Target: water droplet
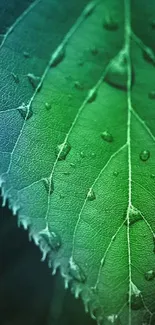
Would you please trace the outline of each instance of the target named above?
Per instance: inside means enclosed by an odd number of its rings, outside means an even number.
[[[51,67],[55,67],[64,59],[65,55],[65,47],[61,45],[57,48],[57,49],[52,56],[50,64]]]
[[[110,15],[106,15],[105,19],[103,23],[103,27],[109,31],[116,31],[118,28],[119,27],[118,22],[115,18]]]
[[[74,168],[77,166],[73,163],[70,163],[70,165],[73,169]]]
[[[148,47],[145,47],[145,50],[143,52],[143,56],[145,60],[153,64],[155,64],[155,57],[154,53],[152,49]]]
[[[85,65],[84,64],[84,59],[82,58],[81,57],[78,61],[78,65],[81,66]]]
[[[53,193],[54,189],[54,185],[53,181],[48,178],[44,178],[43,181],[43,183],[47,192],[47,193],[51,195]]]
[[[80,282],[85,282],[86,278],[86,276],[82,270],[79,266],[78,264],[73,261],[72,256],[69,261],[69,272],[72,277],[76,280]]]
[[[155,99],[155,91],[150,91],[148,95],[149,98],[151,99]]]
[[[93,158],[97,157],[96,156],[96,155],[93,151],[91,154],[92,159]]]
[[[42,241],[43,241],[42,245],[43,247],[41,248],[45,248],[46,245],[53,250],[58,250],[60,248],[61,244],[61,240],[59,235],[54,231],[49,232],[49,230],[45,229],[43,230],[39,233],[40,239]]]
[[[119,172],[118,171],[114,171],[113,174],[113,175],[117,177],[119,174]]]
[[[96,5],[94,1],[93,1],[87,5],[84,11],[84,16],[86,17],[90,16],[93,12],[95,8]]]
[[[48,110],[52,109],[51,108],[51,104],[47,102],[45,104],[45,108]]]
[[[143,303],[141,291],[132,283],[131,286],[131,309],[136,310],[141,309],[139,308],[143,307]]]
[[[140,159],[143,161],[147,161],[150,157],[150,151],[146,150],[142,150],[144,151],[141,151],[140,155]]]
[[[83,151],[81,151],[80,154],[81,158],[85,158],[85,155]]]
[[[30,54],[26,51],[24,51],[23,54],[25,58],[30,58]]]
[[[13,78],[16,83],[19,83],[19,78],[17,74],[16,76],[16,74],[12,72],[11,74]]]
[[[126,53],[123,49],[112,61],[110,65],[107,73],[105,77],[105,81],[111,85],[122,90],[127,90],[128,73],[127,58]],[[133,85],[134,79],[133,66],[132,68],[131,85]]]
[[[96,199],[95,193],[93,189],[91,188],[90,188],[87,195],[87,199],[90,201],[92,201]]]
[[[58,156],[58,160],[65,160],[67,156],[71,149],[71,147],[69,143],[67,142],[65,143],[63,143],[57,146],[56,153],[57,158]]]
[[[69,171],[65,171],[64,174],[64,175],[69,176],[70,174],[70,172]]]
[[[83,90],[83,87],[79,81],[75,81],[74,84],[75,88],[79,90]]]
[[[155,174],[151,174],[150,177],[153,179],[155,179]]]
[[[154,18],[151,22],[150,20],[150,26],[153,28],[151,29],[155,29],[155,20]]]
[[[21,103],[23,104],[19,107],[18,108],[19,113],[20,113],[24,120],[27,120],[32,117],[33,113],[32,108],[32,106],[28,107],[29,106],[24,103]]]
[[[129,224],[131,225],[140,220],[143,220],[142,216],[140,212],[141,211],[138,211],[135,207],[131,206],[133,207],[130,207],[129,218]]]
[[[103,131],[105,132],[102,132],[101,137],[102,139],[108,142],[113,142],[113,138],[112,134],[107,131]]]
[[[152,270],[150,270],[146,272],[145,275],[144,275],[146,280],[149,281],[154,279],[155,277],[155,272]]]
[[[121,325],[119,317],[117,314],[113,314],[108,316],[107,317],[107,322],[105,322],[105,325],[109,325],[112,324],[117,325]]]
[[[27,75],[29,81],[34,89],[36,89],[38,86],[41,80],[41,78],[37,76],[33,75],[35,74],[29,73]]]
[[[91,48],[91,52],[93,55],[97,55],[98,54],[98,50],[95,46]]]
[[[88,94],[88,103],[91,103],[96,99],[97,95],[97,90],[94,88],[90,90]]]

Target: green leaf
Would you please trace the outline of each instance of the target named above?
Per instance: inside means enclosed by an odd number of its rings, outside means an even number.
[[[1,184],[4,201],[8,198],[10,206],[18,217],[19,223],[28,228],[30,234],[43,251],[43,261],[48,254],[49,265],[53,268],[53,274],[59,267],[65,280],[65,287],[69,282],[76,297],[81,296],[84,302],[85,307],[99,323],[129,325],[154,324],[155,300],[155,180],[155,125],[155,54],[155,25],[154,21],[155,3],[150,1],[108,0],[89,3],[83,0],[73,2],[61,0],[57,2],[49,0],[39,1],[33,3],[15,22],[3,39],[0,51],[1,67],[1,117],[0,162]]]

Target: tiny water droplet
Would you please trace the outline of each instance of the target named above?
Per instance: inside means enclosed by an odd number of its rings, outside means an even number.
[[[37,76],[33,75],[35,74],[29,73],[27,75],[29,81],[34,89],[36,89],[38,86],[41,80],[41,78]]]
[[[47,192],[47,193],[51,195],[53,193],[54,189],[54,185],[53,181],[48,178],[44,178],[43,181],[43,183]]]
[[[84,64],[84,59],[82,58],[81,57],[78,61],[78,65],[81,66],[85,65]]]
[[[51,108],[51,104],[47,102],[45,104],[45,108],[48,110],[52,109]]]
[[[146,280],[149,281],[154,279],[155,277],[155,272],[152,270],[150,270],[146,272],[145,275],[144,275]]]
[[[97,90],[94,88],[90,90],[88,94],[88,103],[92,103],[94,100],[95,102],[95,100],[97,96]]]
[[[113,174],[113,175],[117,177],[119,174],[119,172],[118,171],[114,171]]]
[[[16,83],[19,83],[19,79],[18,75],[12,72],[11,74],[13,78]]]
[[[89,16],[93,13],[94,10],[96,5],[94,1],[93,1],[87,5],[84,11],[84,17],[88,17]]]
[[[91,49],[91,53],[94,55],[97,55],[98,54],[98,50],[94,45]]]
[[[153,64],[154,66],[155,62],[155,57],[154,53],[152,49],[148,47],[145,47],[145,50],[143,52],[143,56],[145,60]]]
[[[41,238],[40,240],[44,240],[43,246],[45,247],[46,245],[52,249],[53,250],[58,250],[60,248],[61,244],[61,240],[59,235],[55,231],[49,232],[49,230],[45,229],[46,230],[42,230],[39,234]]]
[[[79,81],[75,81],[74,84],[75,88],[79,90],[83,90],[83,87]]]
[[[138,310],[143,307],[143,303],[141,291],[132,283],[131,292],[131,309],[134,310]]]
[[[150,20],[150,26],[153,28],[151,29],[155,29],[155,20],[154,18],[151,22]]]
[[[67,156],[71,149],[71,145],[67,142],[65,143],[63,143],[57,146],[56,151],[56,155],[58,158],[58,160],[65,160]]]
[[[152,173],[150,176],[152,179],[155,179],[155,174]]]
[[[128,73],[128,69],[127,56],[125,51],[123,49],[112,61],[105,77],[105,81],[110,84],[110,85],[125,91],[127,90]],[[131,82],[131,86],[133,85],[134,79],[134,75],[133,68],[132,66]]]
[[[65,55],[65,47],[60,45],[57,49],[52,56],[50,64],[51,67],[55,67],[64,59]]]
[[[25,121],[26,120],[27,120],[32,117],[33,113],[32,108],[32,106],[28,107],[29,106],[24,103],[21,103],[23,104],[19,107],[17,109]]]
[[[95,193],[93,189],[91,188],[90,188],[87,195],[87,199],[90,201],[92,201],[96,199]]]
[[[30,58],[30,54],[26,51],[24,51],[23,54],[25,58]]]
[[[69,176],[70,174],[70,172],[69,171],[65,171],[64,174],[64,175]]]
[[[109,31],[116,31],[118,28],[119,27],[118,22],[116,19],[109,14],[107,14],[103,23],[103,27]]]
[[[150,151],[146,150],[142,150],[144,151],[141,151],[140,155],[140,159],[143,161],[147,161],[150,157]]]
[[[85,158],[85,155],[83,151],[81,151],[80,154],[81,158]]]
[[[69,263],[69,272],[72,277],[76,280],[80,282],[85,282],[86,278],[86,276],[83,271],[79,266],[78,264],[74,262],[72,258],[70,258]]]
[[[154,91],[150,91],[148,95],[149,98],[151,99],[155,99],[155,91],[153,90]]]
[[[105,131],[101,133],[101,138],[106,141],[109,142],[113,142],[113,138],[112,134],[107,131]]]
[[[93,158],[97,157],[96,156],[96,155],[93,151],[91,154],[92,159]]]
[[[60,199],[64,199],[65,197],[65,195],[61,193],[59,195]]]
[[[73,163],[70,163],[70,165],[73,169],[74,168],[77,166]]]

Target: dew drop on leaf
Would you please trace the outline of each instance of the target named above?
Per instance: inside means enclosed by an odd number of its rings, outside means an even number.
[[[93,189],[91,188],[90,188],[87,195],[87,199],[90,201],[92,201],[96,199],[95,193]]]
[[[98,54],[98,50],[95,46],[91,48],[91,52],[93,55],[97,55]]]
[[[111,16],[110,15],[106,15],[105,20],[103,22],[103,27],[109,31],[116,31],[118,29],[119,25],[118,26],[118,21]]]
[[[152,173],[150,176],[152,179],[155,179],[155,174]]]
[[[23,54],[25,58],[30,58],[30,54],[26,51],[24,51]]]
[[[65,143],[63,143],[57,146],[56,151],[56,155],[58,158],[58,160],[65,160],[67,156],[71,149],[71,145],[67,142]]]
[[[45,245],[49,246],[52,250],[56,250],[60,248],[61,244],[61,240],[59,235],[55,232],[54,231],[50,232],[49,231],[49,230],[44,229],[46,230],[42,230],[39,234],[41,236],[41,240],[45,241],[44,242],[44,246]]]
[[[85,158],[85,155],[83,151],[80,152],[80,157],[83,158]]]
[[[145,60],[153,64],[155,64],[155,57],[154,53],[152,49],[148,47],[145,47],[145,50],[143,52],[143,56]]]
[[[51,108],[51,104],[47,102],[45,104],[45,108],[48,110],[52,109]]]
[[[29,73],[27,75],[29,81],[34,89],[36,89],[38,86],[41,80],[41,78],[37,76],[33,75],[35,74]]]
[[[55,53],[53,54],[51,60],[50,65],[51,67],[55,67],[64,59],[65,55],[65,47],[63,46],[59,46]]]
[[[109,142],[113,142],[113,138],[112,134],[107,131],[103,131],[101,134],[101,138],[106,141]]]
[[[23,104],[19,107],[18,108],[19,113],[20,113],[24,120],[27,120],[31,118],[33,114],[32,107],[30,106],[29,108],[25,103],[21,103]]]
[[[74,168],[77,166],[73,163],[70,163],[70,165],[73,169]]]
[[[11,73],[11,74],[13,78],[16,83],[19,83],[19,78],[17,74],[13,73]]]
[[[96,89],[91,89],[88,94],[88,103],[92,103],[96,98],[97,97],[97,93]]]
[[[143,303],[141,291],[132,283],[131,298],[131,309],[133,310],[137,310],[143,307]]]
[[[53,193],[54,189],[54,185],[53,181],[48,178],[44,178],[43,181],[43,183],[47,192],[47,193],[51,195]]]
[[[154,18],[151,22],[150,20],[150,26],[153,28],[151,29],[155,29],[155,20]]]
[[[143,220],[142,216],[140,212],[141,211],[139,211],[134,207],[133,206],[130,208],[129,215],[129,224],[131,225],[137,222],[138,221]]]
[[[155,272],[152,270],[150,270],[146,272],[145,275],[144,275],[146,280],[149,281],[154,279],[155,277]]]
[[[75,81],[74,84],[75,88],[79,90],[83,90],[83,87],[79,81]]]
[[[155,91],[150,91],[148,95],[149,98],[151,99],[155,99]]]
[[[150,151],[146,150],[142,150],[144,151],[141,151],[140,155],[140,159],[143,161],[147,161],[150,157]]]
[[[113,174],[113,175],[117,177],[119,174],[119,172],[118,171],[114,171]]]
[[[127,90],[128,71],[127,62],[126,52],[123,49],[113,60],[109,67],[109,68],[105,77],[105,81],[111,85],[118,88],[123,90]],[[134,78],[133,67],[132,69],[131,84],[133,85]]]
[[[69,261],[69,272],[72,277],[76,280],[80,282],[85,282],[86,278],[86,276],[83,271],[79,266],[78,264],[74,262],[72,256]]]

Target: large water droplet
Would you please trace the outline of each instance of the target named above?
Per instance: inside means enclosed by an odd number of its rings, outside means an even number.
[[[118,21],[113,17],[109,14],[108,16],[107,14],[103,23],[103,27],[109,31],[114,31],[118,29],[119,25],[118,26]]]
[[[87,195],[87,199],[90,201],[92,201],[96,199],[95,193],[93,189],[91,188],[90,188]]]
[[[49,232],[49,230],[45,229],[43,230],[39,233],[40,239],[42,242],[42,248],[46,246],[46,245],[53,250],[58,250],[60,248],[61,244],[61,240],[59,234],[54,231]]]
[[[15,82],[15,83],[19,83],[19,79],[18,75],[12,72],[11,74]]]
[[[152,49],[148,47],[145,47],[145,50],[143,52],[143,56],[145,60],[153,64],[154,66],[155,62],[155,57],[154,53]]]
[[[29,73],[27,75],[29,81],[34,89],[36,89],[38,86],[41,80],[41,78],[37,76],[33,75],[35,74]]]
[[[54,189],[54,185],[53,181],[48,178],[44,178],[43,181],[43,183],[47,192],[47,193],[51,195],[53,193]]]
[[[134,207],[133,206],[130,208],[129,215],[129,224],[131,225],[135,223],[140,220],[143,220],[142,216],[140,212],[141,211],[139,211]]]
[[[86,276],[83,271],[79,266],[78,264],[74,262],[72,256],[69,261],[69,272],[72,277],[76,280],[80,282],[85,282],[86,278]]]
[[[140,155],[140,159],[143,161],[147,161],[150,157],[150,151],[148,150],[144,150],[142,151],[141,151]]]
[[[24,51],[23,54],[25,58],[30,58],[30,54],[26,51]]]
[[[91,103],[96,99],[97,95],[97,90],[94,88],[90,90],[88,94],[88,103]]]
[[[50,64],[51,67],[55,67],[64,59],[65,55],[65,47],[60,45],[56,51],[52,56]]]
[[[151,99],[155,99],[155,91],[153,90],[154,91],[150,91],[148,95],[149,98]]]
[[[154,270],[150,270],[146,272],[145,275],[144,275],[146,280],[149,281],[154,279],[155,277],[155,271]]]
[[[150,176],[152,179],[155,179],[155,174],[152,173]]]
[[[119,172],[118,171],[114,171],[113,174],[113,175],[117,177],[119,174]]]
[[[71,149],[71,145],[67,142],[65,143],[63,143],[57,146],[56,151],[56,155],[58,158],[58,160],[65,160],[67,156]]]
[[[111,85],[118,88],[123,90],[127,90],[128,72],[128,66],[126,52],[122,50],[112,61],[109,68],[107,73],[105,77],[105,81]],[[132,85],[133,85],[134,77],[133,69],[132,67],[131,84]]]
[[[113,138],[112,134],[107,131],[105,131],[101,133],[101,138],[106,141],[109,142],[113,142]]]
[[[79,81],[75,81],[74,84],[75,88],[79,90],[83,90],[83,86],[82,85]]]
[[[131,286],[132,284],[131,289],[131,309],[136,310],[137,310],[143,307],[143,303],[141,291],[132,283]]]
[[[24,120],[27,120],[32,117],[33,113],[32,108],[32,106],[28,107],[29,106],[24,103],[21,103],[23,104],[19,107],[18,108],[19,113],[20,113]]]
[[[51,104],[47,102],[45,104],[45,108],[48,110],[52,109],[51,108]]]
[[[83,158],[85,158],[85,155],[83,151],[80,152],[80,157]]]

